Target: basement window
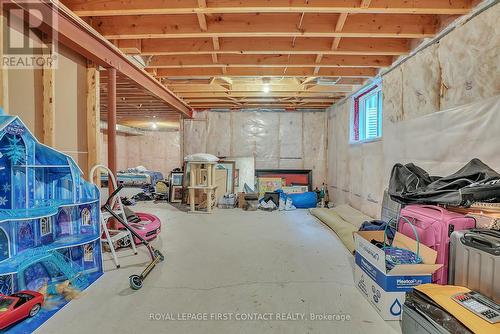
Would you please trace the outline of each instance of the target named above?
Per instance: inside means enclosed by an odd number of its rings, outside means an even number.
[[[381,81],[374,84],[361,91],[352,98],[352,105],[350,123],[350,143],[359,143],[372,141],[381,138],[382,122],[382,100]]]

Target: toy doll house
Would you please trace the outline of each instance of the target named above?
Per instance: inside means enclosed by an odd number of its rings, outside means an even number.
[[[47,294],[57,295],[57,285],[63,283],[80,291],[85,288],[102,274],[99,216],[99,193],[96,187],[83,179],[83,174],[72,158],[38,142],[18,117],[2,115],[0,109],[0,293],[9,294],[22,290],[42,291]],[[66,303],[61,295],[62,302],[59,308]],[[35,317],[43,317],[43,311]],[[54,313],[53,309],[50,313],[44,320]]]

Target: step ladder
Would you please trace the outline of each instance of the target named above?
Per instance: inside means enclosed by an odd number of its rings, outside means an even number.
[[[112,216],[107,212],[101,210],[100,218],[101,226],[100,236],[104,231],[104,238],[101,236],[101,243],[107,243],[111,251],[116,268],[120,268],[114,245],[120,243],[125,247],[130,246],[136,256],[138,254],[134,240],[131,232],[125,229],[111,230],[108,227],[108,223]],[[117,182],[115,177],[111,170],[106,165],[94,165],[90,172],[90,181],[94,184],[96,178],[101,179],[100,169],[106,171],[113,185],[113,189],[117,189]],[[116,196],[112,203],[111,207],[113,207],[115,212],[122,217],[125,222],[128,222],[120,196]]]

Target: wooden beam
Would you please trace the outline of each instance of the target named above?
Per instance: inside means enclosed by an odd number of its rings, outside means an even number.
[[[45,65],[42,69],[42,89],[43,93],[42,124],[42,143],[49,146],[55,146],[55,69],[50,67],[45,67]]]
[[[439,20],[437,15],[383,14],[366,14],[354,15],[345,24],[342,32],[335,32],[331,24],[338,15],[334,14],[310,14],[304,17],[302,28],[297,27],[298,14],[259,14],[222,14],[207,19],[208,29],[200,32],[198,21],[194,17],[188,16],[156,15],[148,16],[100,17],[93,19],[92,26],[108,39],[191,38],[233,37],[348,37],[425,38],[434,36],[437,30]]]
[[[146,39],[142,40],[142,55],[178,55],[201,54],[235,54],[239,55],[244,54],[318,54],[318,53],[334,55],[393,55],[397,56],[409,54],[411,40],[407,39],[385,38],[344,38],[341,46],[333,52],[331,48],[332,42],[331,38],[297,38],[293,47],[289,38],[252,38],[250,43],[247,38],[219,38],[215,37],[212,39],[207,38],[185,39]],[[218,48],[214,47],[213,40],[217,40]]]
[[[418,14],[442,14],[457,15],[467,13],[471,6],[470,0],[420,0],[416,1],[398,0],[374,0],[371,7],[359,6],[359,0],[318,0],[306,2],[302,0],[255,0],[216,0],[210,1],[210,6],[204,7],[193,5],[193,1],[172,1],[164,0],[128,1],[126,7],[121,0],[100,1],[64,0],[65,4],[79,16],[106,16],[137,15],[177,15],[198,13],[209,14],[236,13],[246,13],[250,12],[261,13],[395,13]]]
[[[87,92],[86,99],[87,105],[86,109],[87,123],[87,169],[86,174],[89,175],[91,168],[97,164],[101,163],[101,152],[100,148],[101,144],[100,131],[100,93],[99,84],[100,80],[99,75],[99,70],[94,64],[89,64],[87,67]],[[95,180],[90,180],[99,185],[100,183],[100,177],[96,176]]]
[[[221,55],[217,58],[218,62],[213,62],[214,58],[209,55],[164,56],[154,56],[147,68],[183,68],[216,67],[314,67],[318,66],[325,67],[386,67],[391,65],[393,61],[393,56],[340,56],[319,54],[315,55],[236,55]]]
[[[251,76],[249,77],[262,76],[313,76],[313,68],[282,68],[268,67],[264,68],[236,67],[223,68],[221,69],[226,69],[224,76]],[[173,69],[158,69],[158,77],[205,77],[222,76],[221,72],[219,68],[175,68]],[[346,77],[369,78],[375,76],[379,71],[375,68],[322,68],[318,74],[320,76],[339,77]]]
[[[192,111],[184,102],[180,100],[154,78],[145,71],[141,69],[108,41],[98,34],[81,19],[77,17],[71,12],[57,2],[47,2],[39,1],[41,5],[37,6],[37,10],[41,11],[43,16],[57,18],[47,24],[58,23],[47,27],[42,26],[42,29],[50,28],[49,32],[55,29],[58,34],[58,42],[68,47],[93,62],[104,67],[113,67],[119,69],[120,73],[130,78],[142,87],[161,99],[187,117],[192,117]],[[29,2],[16,2],[17,5],[24,10],[26,15],[31,17],[35,22],[39,20],[38,13],[29,10],[30,8]]]

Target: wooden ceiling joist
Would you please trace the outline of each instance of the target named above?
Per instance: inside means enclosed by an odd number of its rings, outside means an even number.
[[[279,77],[286,76],[313,76],[314,68],[286,67],[276,68],[278,67],[228,67],[226,73],[223,73],[220,68],[161,68],[157,70],[158,77],[207,77],[220,76],[243,77],[252,77],[263,76],[268,77],[275,76]],[[319,76],[328,77],[345,77],[368,78],[375,76],[378,72],[378,68],[356,68],[342,67],[340,68],[322,68],[318,74]]]
[[[393,56],[333,56],[319,54],[318,56],[308,55],[220,55],[216,64],[210,55],[169,56],[154,56],[148,65],[149,68],[179,68],[202,67],[282,67],[314,67],[318,66],[325,67],[386,67],[391,65],[393,61]]]
[[[188,15],[153,15],[116,17],[110,16],[92,18],[91,23],[95,29],[109,39],[185,38],[240,37],[350,37],[403,38],[424,38],[431,37],[436,33],[439,23],[438,15],[384,14],[362,14],[352,15],[346,22],[341,32],[336,32],[331,23],[337,21],[339,14],[310,14],[305,16],[301,27],[296,27],[301,14],[251,14],[222,14],[215,16],[207,17],[207,31],[201,30],[196,16]]]
[[[468,0],[152,0],[145,1],[128,0],[61,0],[124,53],[143,57],[146,64],[145,71],[156,78],[159,85],[163,85],[190,107],[197,110],[215,108],[239,109],[248,108],[323,109],[352,92],[392,63],[397,58],[408,54],[420,39],[432,37],[448,22],[469,11],[477,2]],[[118,81],[119,116],[135,117],[143,113],[149,119],[153,114],[167,112],[158,101],[137,90],[128,82]],[[106,96],[107,84],[103,84],[102,98]]]
[[[332,44],[333,38],[296,38],[294,45],[289,38],[272,37],[274,38],[252,38],[250,43],[247,38],[217,38],[218,48],[214,47],[212,38],[171,39],[141,39],[141,53],[146,56],[155,55],[171,55],[222,54],[250,55],[255,54],[300,54],[351,55],[392,55],[396,56],[408,54],[410,50],[410,40],[401,38],[343,38],[341,43],[337,49],[332,50]],[[127,40],[117,40],[119,46]]]
[[[179,85],[170,87],[175,94],[190,93],[207,93],[222,94],[227,93],[239,95],[243,95],[253,93],[262,93],[262,85],[248,85],[248,87],[242,87],[238,86],[231,89],[226,89],[218,85],[211,86],[197,85]],[[303,94],[321,94],[340,93],[351,92],[353,89],[359,87],[356,85],[347,85],[321,86],[315,85],[310,87],[304,86],[303,87],[297,86],[288,86],[270,85],[270,93],[279,93],[288,94],[292,93]]]
[[[230,94],[226,93],[196,92],[192,92],[188,93],[178,93],[185,100],[191,100],[199,98],[254,98],[252,97],[259,98],[265,95],[261,92],[257,92],[235,93],[231,92]],[[270,92],[265,94],[266,97],[285,98],[289,97],[316,98],[322,98],[341,97],[345,95],[345,93],[315,93],[311,94],[307,93],[285,92]]]
[[[161,116],[173,120],[178,119],[179,115],[174,109],[163,100],[137,84],[135,81],[119,73],[116,81],[116,108],[117,118],[121,120],[130,118],[132,116]],[[106,119],[107,115],[107,100],[108,94],[107,71],[100,71],[101,84],[100,85],[101,117]]]
[[[111,16],[134,15],[158,15],[205,14],[240,13],[246,13],[250,12],[259,13],[366,13],[441,14],[458,15],[466,13],[471,5],[469,0],[420,0],[416,1],[398,0],[372,0],[370,7],[364,6],[365,1],[360,5],[360,0],[315,0],[306,2],[302,0],[247,0],[243,1],[237,0],[209,0],[209,6],[200,6],[200,1],[186,0],[177,1],[161,0],[136,1],[130,0],[98,1],[70,0],[65,2],[78,16]]]

